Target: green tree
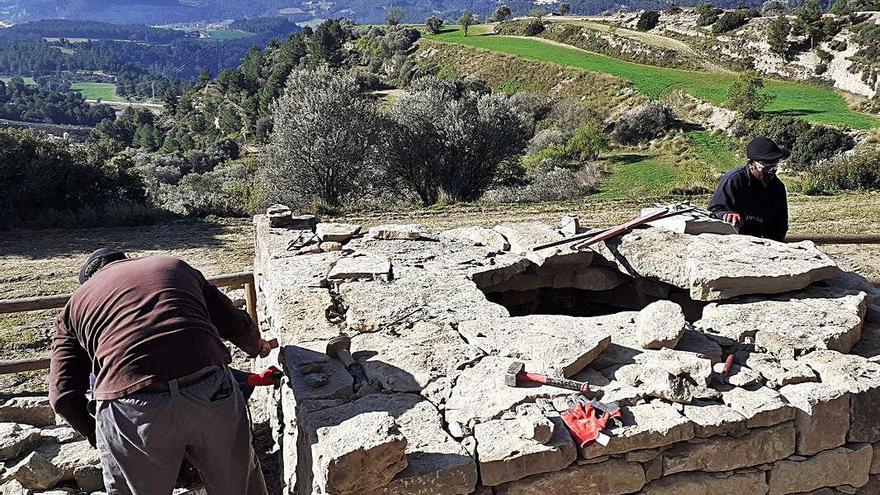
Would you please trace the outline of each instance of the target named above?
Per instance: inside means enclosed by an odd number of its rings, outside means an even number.
[[[566,154],[571,158],[582,161],[589,161],[596,160],[601,152],[606,151],[610,149],[609,141],[608,137],[598,123],[591,122],[579,126],[572,137],[566,145]]]
[[[781,15],[775,18],[769,25],[768,30],[768,39],[769,47],[771,52],[780,55],[785,59],[787,55],[789,48],[788,36],[791,31],[791,24],[785,16]]]
[[[732,84],[728,90],[726,104],[729,108],[738,112],[746,118],[751,119],[758,118],[763,110],[772,100],[771,96],[762,91],[764,87],[764,80],[755,72],[751,71],[742,73]]]
[[[200,83],[205,84],[212,79],[212,75],[210,70],[207,66],[203,66],[200,71],[198,79]]]
[[[444,25],[444,21],[438,17],[433,16],[426,19],[425,24],[430,33],[435,34],[439,33]]]
[[[564,16],[568,14],[571,10],[571,5],[568,3],[560,3],[557,9],[557,10],[559,14]]]
[[[496,21],[503,21],[510,17],[512,13],[511,9],[506,5],[502,5],[496,9],[492,17]]]
[[[477,23],[475,16],[469,11],[465,11],[458,20],[459,23],[462,27],[464,31],[464,36],[467,36],[468,34],[469,27]]]
[[[530,17],[534,17],[538,20],[542,20],[542,18],[549,14],[548,13],[546,9],[541,7],[538,7],[531,10],[530,9],[529,15]]]
[[[405,17],[405,12],[402,8],[398,7],[391,7],[386,13],[385,19],[387,24],[391,26],[397,25],[401,23]]]
[[[658,25],[660,16],[659,12],[653,11],[643,11],[640,16],[636,26],[637,29],[643,31],[647,31],[652,29]]]

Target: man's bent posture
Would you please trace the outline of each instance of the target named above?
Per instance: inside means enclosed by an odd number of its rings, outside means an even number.
[[[52,347],[49,394],[54,410],[99,449],[107,493],[111,495],[166,495],[172,491],[185,454],[202,474],[209,494],[248,495],[266,493],[265,483],[251,443],[251,432],[243,397],[226,366],[232,359],[221,339],[228,340],[250,355],[267,354],[269,347],[246,312],[236,309],[228,298],[207,282],[201,273],[181,260],[169,257],[126,258],[122,252],[104,249],[92,253],[80,271],[81,285],[57,318]],[[96,376],[93,391],[96,407],[94,419],[88,412],[86,394],[90,385],[90,372]]]

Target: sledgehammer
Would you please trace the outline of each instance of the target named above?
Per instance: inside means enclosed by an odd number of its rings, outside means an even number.
[[[505,376],[505,385],[512,387],[516,387],[521,383],[534,383],[556,387],[580,392],[586,395],[591,393],[587,382],[581,382],[573,380],[554,378],[539,374],[526,372],[524,362],[515,361],[509,367]]]
[[[341,360],[353,378],[353,389],[356,393],[362,386],[368,382],[363,366],[353,358],[350,352],[351,339],[346,335],[341,335],[331,339],[327,344],[326,351],[327,355]]]

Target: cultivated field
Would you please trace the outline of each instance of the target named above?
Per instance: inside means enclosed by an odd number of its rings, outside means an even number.
[[[461,29],[450,29],[427,38],[440,41],[465,45],[513,55],[527,59],[553,63],[585,70],[611,74],[631,82],[643,93],[653,98],[674,89],[681,89],[698,98],[715,103],[721,103],[725,99],[727,90],[736,75],[726,73],[691,71],[658,67],[629,62],[537,38],[526,38],[492,35],[490,25],[472,26],[467,37]],[[841,94],[829,89],[809,84],[767,79],[766,84],[767,92],[775,97],[767,111],[801,116],[807,120],[819,123],[848,126],[859,129],[880,127],[880,117],[864,114],[851,110]]]
[[[78,91],[88,100],[100,100],[103,102],[127,102],[126,99],[116,94],[116,85],[112,83],[86,82],[76,82],[71,84],[71,90]]]

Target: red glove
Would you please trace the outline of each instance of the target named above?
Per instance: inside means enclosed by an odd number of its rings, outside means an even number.
[[[577,404],[560,415],[579,447],[583,447],[595,441],[605,428],[611,419],[621,417],[621,411],[618,409],[612,413],[604,413],[601,418],[596,418],[593,406],[588,403],[586,404]]]
[[[247,384],[252,387],[274,385],[280,385],[280,379],[283,374],[276,366],[271,366],[259,374],[253,373],[248,374],[247,380]]]

